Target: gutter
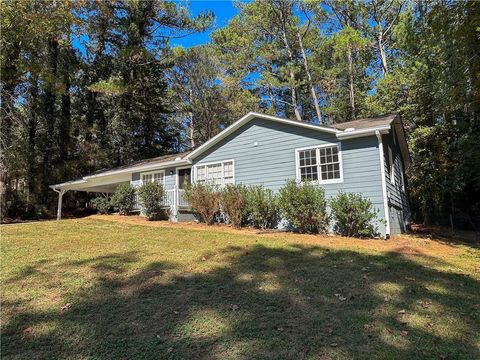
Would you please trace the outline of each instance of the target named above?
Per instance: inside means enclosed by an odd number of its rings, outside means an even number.
[[[391,125],[385,125],[383,126],[378,127],[356,130],[345,130],[344,132],[336,134],[336,137],[341,140],[354,138],[372,135],[377,135],[378,137],[377,133],[384,134],[388,133],[390,131]]]

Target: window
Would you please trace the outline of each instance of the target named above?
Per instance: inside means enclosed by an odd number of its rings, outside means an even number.
[[[163,185],[164,181],[164,170],[160,171],[144,173],[141,174],[141,180],[142,184],[148,183],[151,182],[155,182]]]
[[[311,181],[317,181],[320,183],[337,182],[341,182],[342,180],[341,157],[339,145],[329,145],[297,150],[297,154],[298,167],[297,178],[302,181],[306,180]]]
[[[300,177],[302,180],[317,181],[318,179],[317,151],[316,149],[311,149],[307,150],[299,151],[299,159]]]
[[[220,186],[234,183],[234,164],[233,160],[226,161],[213,163],[195,166],[195,182],[208,182]]]

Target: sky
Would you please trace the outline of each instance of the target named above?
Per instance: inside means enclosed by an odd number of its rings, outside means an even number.
[[[199,12],[209,10],[215,14],[215,22],[212,28],[203,33],[197,33],[181,38],[174,38],[169,41],[172,46],[178,46],[189,47],[207,43],[210,39],[209,38],[210,33],[215,30],[228,24],[229,20],[239,12],[234,6],[232,1],[222,0],[224,1],[214,0],[190,0],[188,6],[190,13],[194,16],[198,14]],[[181,0],[179,4],[185,4]]]

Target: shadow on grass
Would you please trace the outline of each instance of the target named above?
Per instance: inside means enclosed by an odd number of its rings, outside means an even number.
[[[218,256],[227,258],[224,265],[201,266],[192,271],[182,273],[173,263],[153,262],[138,270],[127,268],[139,259],[139,253],[115,254],[86,261],[73,262],[42,268],[43,276],[62,270],[69,271],[81,266],[87,266],[95,276],[96,285],[87,291],[72,295],[68,298],[73,304],[69,310],[33,311],[24,306],[2,328],[2,357],[8,358],[176,359],[221,358],[301,359],[306,358],[366,358],[471,359],[480,357],[478,346],[479,314],[472,306],[479,303],[479,282],[466,275],[436,271],[404,258],[400,254],[367,255],[349,251],[335,251],[313,246],[294,246],[287,248],[269,248],[258,245],[253,247],[231,247]],[[36,272],[30,267],[23,274],[24,280]],[[208,265],[212,253],[204,262],[200,253],[199,264]],[[27,335],[21,331],[32,326],[33,332]],[[43,326],[49,330],[35,331]],[[20,276],[11,281],[23,281]]]

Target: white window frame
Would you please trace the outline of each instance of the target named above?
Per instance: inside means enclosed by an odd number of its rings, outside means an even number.
[[[144,184],[143,175],[152,175],[152,179],[154,177],[153,175],[158,173],[162,173],[163,175],[163,179],[162,184],[164,187],[165,189],[165,181],[166,179],[165,170],[152,170],[154,171],[142,172],[140,174],[140,185],[142,185]]]
[[[225,186],[224,179],[225,179],[224,172],[224,164],[227,163],[231,162],[232,164],[232,183],[230,184],[235,184],[235,163],[234,159],[227,159],[229,160],[224,160],[216,161],[205,163],[197,164],[193,166],[194,171],[193,172],[193,182],[197,182],[197,176],[198,168],[201,167],[205,167],[205,182],[206,182],[210,181],[207,179],[208,175],[208,166],[221,164],[221,171],[222,175],[221,180],[221,184],[217,184],[222,187]]]
[[[299,155],[300,151],[310,150],[315,149],[316,153],[317,166],[318,170],[318,181],[312,181],[313,184],[318,184],[318,185],[339,183],[343,183],[343,158],[341,143],[337,142],[335,143],[329,143],[299,148],[295,149],[295,153],[296,179],[298,183],[302,182],[301,176],[300,163],[300,157]],[[338,153],[340,178],[336,179],[321,180],[320,148],[327,147],[332,147],[337,145],[338,149]]]

